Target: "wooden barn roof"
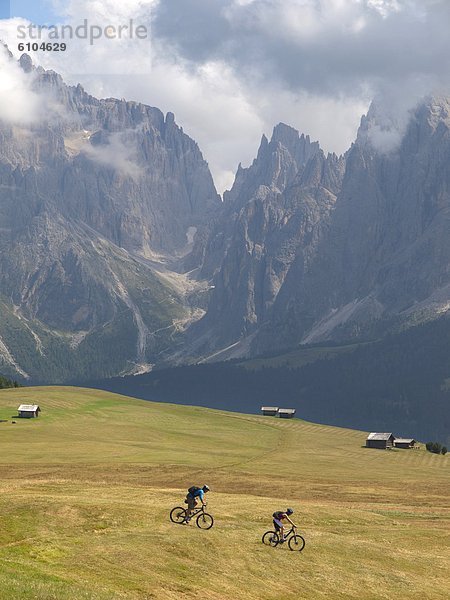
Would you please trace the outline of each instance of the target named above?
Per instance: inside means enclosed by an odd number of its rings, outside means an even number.
[[[393,433],[381,433],[373,432],[368,435],[367,440],[381,440],[381,441],[385,440],[389,440],[392,435],[393,438]]]
[[[37,405],[31,405],[21,404],[18,409],[18,411],[25,412],[35,412],[40,409],[41,408]]]

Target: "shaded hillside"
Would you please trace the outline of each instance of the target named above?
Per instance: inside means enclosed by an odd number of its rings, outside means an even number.
[[[436,321],[418,326],[372,343],[354,347],[296,368],[292,363],[280,366],[280,358],[276,359],[278,366],[271,366],[271,358],[265,359],[259,369],[246,368],[246,363],[231,362],[181,367],[156,371],[147,375],[96,382],[98,387],[143,398],[183,404],[189,404],[254,413],[265,403],[297,408],[299,417],[328,424],[373,430],[384,430],[425,440],[431,438],[448,442],[450,430],[450,392],[447,388],[447,380],[450,376],[450,319],[444,317]]]

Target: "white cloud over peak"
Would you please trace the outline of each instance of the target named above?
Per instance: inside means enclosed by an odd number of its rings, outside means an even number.
[[[127,132],[122,133],[116,133],[110,134],[107,143],[99,144],[95,145],[89,144],[84,145],[81,151],[91,160],[102,166],[115,169],[121,175],[130,177],[136,180],[143,174],[143,169],[138,165],[137,154],[137,148],[134,142],[133,135],[127,136]]]
[[[344,152],[355,137],[361,113],[366,111],[372,96],[384,97],[391,129],[380,126],[380,135],[374,130],[374,139],[395,140],[401,137],[411,108],[426,94],[438,89],[444,92],[450,88],[450,2],[446,0],[207,0],[144,0],[104,1],[70,0],[59,4],[64,7],[63,21],[70,22],[86,18],[93,24],[126,23],[130,18],[151,28],[151,43],[144,45],[128,40],[104,40],[91,46],[84,40],[72,40],[67,54],[35,53],[32,58],[44,66],[59,72],[71,83],[81,82],[92,94],[134,99],[175,113],[179,124],[198,142],[213,172],[220,191],[229,184],[238,163],[248,164],[254,156],[262,133],[269,134],[277,122],[284,121],[321,142],[325,150]],[[8,28],[11,48],[16,47],[12,23],[0,22],[0,39]]]
[[[16,62],[11,60],[8,52],[4,46],[0,44],[0,119],[11,124],[23,125],[33,123],[43,116],[44,112],[44,101],[31,89],[33,76],[25,73]]]

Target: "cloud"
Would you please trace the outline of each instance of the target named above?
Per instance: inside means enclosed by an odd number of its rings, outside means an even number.
[[[16,61],[11,59],[10,54],[4,46],[0,43],[0,119],[11,124],[25,125],[33,123],[39,120],[44,115],[44,103],[42,98],[32,90],[33,78],[32,74],[26,74],[20,67]]]
[[[412,75],[403,81],[401,87],[389,85],[381,86],[371,105],[368,115],[366,131],[360,131],[362,137],[366,136],[377,151],[384,153],[394,152],[400,145],[414,110],[421,101],[433,90],[439,95],[441,91],[432,77],[420,77],[418,80]]]
[[[147,78],[124,78],[120,83],[121,95],[152,104],[166,111],[173,111],[183,129],[197,141],[213,173],[217,187],[221,191],[231,186],[237,166],[240,161],[252,162],[265,124],[231,69],[225,63],[213,62],[200,65],[193,71],[185,64],[164,58],[155,60],[151,72]],[[110,82],[106,82],[103,90],[98,90],[101,96],[111,89]]]
[[[202,26],[204,15],[200,0],[166,0],[156,13],[153,31],[155,36],[163,39],[183,57],[195,63],[213,59],[225,60],[243,77],[269,82],[275,81],[287,88],[312,94],[351,97],[366,92],[368,86],[376,88],[378,81],[398,83],[414,74],[435,75],[437,82],[443,78],[448,81],[450,61],[450,39],[448,35],[450,4],[447,0],[257,0],[244,4],[231,0],[211,0],[208,15],[213,27]]]
[[[301,116],[308,114],[310,126],[306,131],[316,137],[315,132],[325,131],[325,146],[329,149],[342,150],[344,141],[349,142],[356,120],[353,113],[353,128],[347,116],[368,103],[369,97],[378,96],[384,106],[390,125],[374,125],[373,134],[379,148],[385,145],[391,147],[402,135],[411,110],[424,95],[438,90],[447,93],[450,88],[450,37],[447,32],[450,19],[450,3],[446,0],[254,0],[245,2],[233,0],[215,0],[210,3],[207,16],[212,25],[209,29],[202,21],[205,16],[199,0],[166,0],[156,14],[153,32],[181,57],[196,66],[207,60],[222,60],[232,67],[237,79],[246,83],[248,96],[255,97],[255,108],[260,116],[268,112],[274,116],[285,114],[292,115],[290,123],[298,127],[304,120]],[[267,111],[261,104],[261,96],[272,99],[272,111]],[[284,110],[273,110],[282,105]],[[326,135],[332,129],[334,136]],[[316,112],[310,110],[315,103]],[[295,106],[299,116],[295,119]]]
[[[130,177],[136,180],[143,174],[143,169],[137,164],[137,149],[132,140],[133,136],[129,136],[125,133],[113,133],[109,135],[107,141],[103,140],[99,143],[84,145],[81,151],[91,160],[102,166],[118,171],[121,175]]]
[[[382,99],[389,124],[374,124],[373,135],[379,148],[390,147],[401,137],[411,109],[422,97],[436,89],[444,92],[450,88],[450,38],[448,31],[450,4],[447,0],[207,0],[134,0],[95,2],[84,0],[71,0],[60,3],[65,8],[61,20],[70,23],[85,17],[92,23],[124,22],[132,18],[151,27],[151,42],[144,46],[129,40],[106,40],[91,47],[85,40],[74,40],[65,54],[38,53],[32,57],[45,67],[58,71],[71,83],[81,82],[89,92],[102,97],[113,96],[136,100],[176,113],[177,121],[198,143],[209,163],[221,192],[229,183],[238,163],[248,164],[254,156],[262,133],[270,134],[274,123],[284,121],[319,140],[326,151],[344,152],[355,138],[360,117],[374,96]],[[7,26],[14,46],[14,30],[0,21],[0,37]]]

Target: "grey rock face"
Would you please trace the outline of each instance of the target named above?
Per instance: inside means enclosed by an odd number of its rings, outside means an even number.
[[[322,240],[308,275],[300,285],[296,274],[288,276],[273,308],[272,321],[257,341],[259,348],[279,346],[330,339],[348,339],[369,334],[372,326],[388,328],[393,321],[412,323],[437,316],[448,310],[450,298],[446,289],[449,283],[450,246],[448,242],[450,205],[450,104],[447,98],[429,100],[417,109],[398,148],[385,153],[375,149],[370,137],[371,127],[376,119],[373,109],[363,120],[357,140],[348,153],[345,176],[337,199],[330,226]]]
[[[208,167],[195,143],[175,123],[173,113],[164,118],[160,110],[132,102],[121,101],[114,99],[98,100],[86,94],[80,86],[74,88],[66,86],[57,74],[39,69],[29,75],[35,77],[34,88],[47,97],[52,111],[47,122],[31,128],[21,136],[17,129],[2,127],[0,157],[1,163],[28,175],[39,186],[45,180],[47,202],[52,202],[69,218],[80,219],[119,246],[145,256],[160,252],[172,254],[181,251],[186,245],[186,232],[189,227],[199,227],[207,218],[209,213],[220,205]],[[29,71],[29,59],[20,61]]]
[[[191,334],[199,338],[203,353],[230,344],[256,331],[269,317],[274,302],[293,263],[307,271],[320,239],[327,227],[344,171],[345,160],[332,155],[325,157],[319,146],[286,125],[280,124],[275,128],[270,142],[263,136],[257,158],[248,169],[239,168],[233,188],[224,198],[224,208],[207,242],[203,272],[205,276],[213,276],[214,288],[206,317],[192,328]]]
[[[248,168],[239,167],[233,187],[220,202],[207,165],[195,143],[176,124],[174,115],[134,102],[92,98],[80,87],[67,87],[58,74],[35,69],[27,56],[19,62],[35,91],[48,102],[48,117],[32,125],[0,121],[0,372],[56,381],[147,370],[162,357],[180,361],[209,357],[217,358],[280,350],[303,343],[366,338],[392,328],[435,318],[450,308],[450,132],[450,104],[448,98],[432,98],[417,109],[397,146],[383,143],[383,121],[375,104],[362,120],[357,139],[345,156],[325,155],[318,144],[282,123],[275,128],[270,142],[264,135],[255,162]],[[199,282],[184,273],[194,269]]]
[[[406,134],[391,148],[382,148],[372,132],[384,135],[376,105],[362,121],[357,139],[344,158],[323,155],[319,148],[285,126],[277,126],[270,144],[264,137],[256,160],[249,169],[238,169],[234,188],[225,198],[222,218],[206,242],[205,274],[214,276],[215,287],[207,313],[192,329],[202,353],[220,358],[281,350],[303,343],[371,337],[394,326],[412,324],[438,316],[450,308],[450,246],[448,242],[450,199],[450,104],[447,98],[433,98],[422,104],[412,116]],[[387,132],[388,142],[392,141],[392,132]]]

